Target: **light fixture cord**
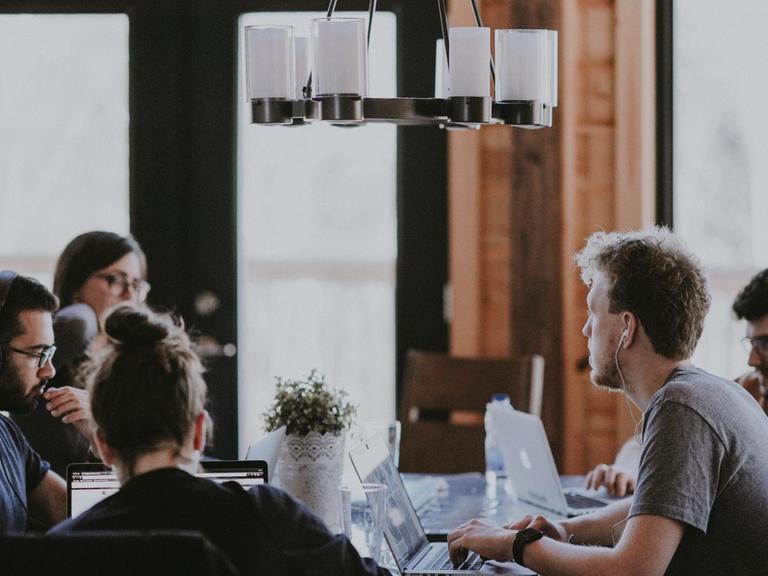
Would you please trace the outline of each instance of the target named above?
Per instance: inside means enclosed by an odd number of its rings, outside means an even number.
[[[369,5],[369,17],[367,37],[367,45],[369,49],[370,47],[371,35],[374,16],[376,9],[377,4],[377,0],[370,0]]]
[[[484,27],[481,15],[476,0],[471,0],[471,4],[475,18],[477,26],[481,28]],[[496,77],[496,73],[494,60],[493,55],[491,55],[490,62],[490,68],[492,79],[495,85]]]
[[[446,55],[446,62],[450,68],[450,55],[449,44],[448,29],[447,12],[445,2],[445,0],[438,0],[438,5],[439,11],[442,36],[444,43],[444,47]]]

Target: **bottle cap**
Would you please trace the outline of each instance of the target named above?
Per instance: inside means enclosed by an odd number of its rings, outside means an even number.
[[[492,402],[498,402],[509,401],[510,399],[509,395],[505,393],[494,393],[491,398]]]

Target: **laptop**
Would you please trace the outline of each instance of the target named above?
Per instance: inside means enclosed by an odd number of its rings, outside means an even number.
[[[591,512],[604,506],[618,499],[600,495],[600,491],[581,489],[563,489],[542,422],[537,416],[516,410],[508,410],[494,414],[493,426],[504,461],[505,469],[519,500],[538,508],[565,516],[573,517]]]
[[[529,575],[534,574],[529,570],[511,562],[506,563],[484,562],[478,555],[471,553],[465,562],[458,568],[453,568],[448,555],[448,545],[444,542],[429,542],[405,488],[401,477],[391,457],[386,443],[381,438],[374,438],[350,451],[350,457],[357,474],[362,483],[378,483],[386,485],[388,489],[388,504],[384,534],[400,573],[404,575],[435,574],[514,574]]]
[[[245,460],[262,460],[266,461],[271,475],[274,479],[276,473],[279,454],[286,434],[286,426],[282,426],[263,437],[257,442],[249,446]]]
[[[67,468],[67,505],[68,517],[75,517],[87,510],[95,504],[119,490],[120,486],[118,479],[112,469],[100,463],[72,463]],[[268,464],[264,461],[210,461],[201,461],[201,470],[195,476],[205,478],[218,482],[235,481],[241,484],[246,490],[255,485],[266,484],[268,477]]]

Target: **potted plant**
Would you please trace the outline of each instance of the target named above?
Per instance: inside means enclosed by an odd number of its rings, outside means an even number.
[[[346,391],[333,389],[327,386],[324,376],[314,369],[303,379],[294,380],[277,378],[276,396],[273,403],[264,415],[266,432],[270,432],[282,426],[286,426],[286,436],[281,449],[274,482],[295,497],[301,500],[325,521],[331,530],[338,531],[339,488],[343,467],[345,433],[351,424],[356,409],[347,400]]]

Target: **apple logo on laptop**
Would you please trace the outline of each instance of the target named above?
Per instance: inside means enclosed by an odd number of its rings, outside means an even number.
[[[523,447],[520,452],[520,460],[522,464],[525,469],[530,470],[532,467],[531,461],[527,452]]]

